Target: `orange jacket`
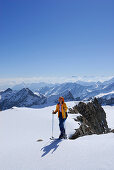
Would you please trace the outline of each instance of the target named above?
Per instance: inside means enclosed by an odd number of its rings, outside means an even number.
[[[65,102],[64,104],[63,102],[62,107],[62,117],[63,119],[66,118],[67,107]],[[60,105],[58,104],[57,103],[55,113],[57,113],[58,111],[58,116],[59,118],[59,109]]]

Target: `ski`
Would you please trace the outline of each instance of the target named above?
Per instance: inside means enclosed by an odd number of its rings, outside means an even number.
[[[69,138],[50,138],[50,140],[67,140]]]
[[[61,140],[58,138],[50,138],[50,140]]]

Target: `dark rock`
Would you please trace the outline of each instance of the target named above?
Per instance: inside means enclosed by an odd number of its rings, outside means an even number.
[[[74,108],[69,108],[68,111],[68,113],[75,114],[77,114],[78,113],[77,106],[72,107]]]
[[[110,132],[114,133],[114,129],[113,128]]]
[[[74,139],[81,136],[95,134],[99,134],[108,133],[109,131],[109,130],[106,119],[106,114],[102,107],[101,106],[98,102],[99,101],[95,98],[93,101],[86,104],[86,103],[81,102],[76,106],[75,106],[80,114],[82,115],[80,116],[78,116],[76,120],[77,122],[78,120],[81,124],[78,130],[77,128],[76,131],[70,138],[70,139]]]

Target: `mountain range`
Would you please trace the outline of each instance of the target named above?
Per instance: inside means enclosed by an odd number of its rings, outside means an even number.
[[[59,96],[63,96],[65,99],[65,101],[71,101],[76,100],[81,101],[83,100],[88,101],[95,97],[97,97],[100,103],[103,104],[110,104],[110,105],[114,104],[114,78],[113,78],[108,81],[102,82],[104,83],[98,82],[79,82],[73,83],[71,82],[59,84],[51,84],[43,83],[21,84],[14,86],[12,89],[8,88],[7,90],[3,91],[0,92],[0,109],[3,110],[8,109],[14,106],[19,107],[36,107],[34,106],[43,107],[49,105],[57,104]]]

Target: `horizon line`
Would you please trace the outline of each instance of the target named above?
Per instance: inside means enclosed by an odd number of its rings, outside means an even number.
[[[0,78],[0,86],[7,85],[13,86],[19,84],[26,83],[24,84],[39,83],[43,83],[54,84],[58,83],[59,84],[67,82],[75,82],[79,81],[88,82],[98,82],[98,81],[102,82],[112,79],[114,76],[114,75],[108,76],[91,76],[93,75],[89,76],[74,76],[74,75],[69,77],[61,76],[62,77],[55,76],[57,77],[51,76],[46,76],[30,77],[24,77],[8,78]]]

